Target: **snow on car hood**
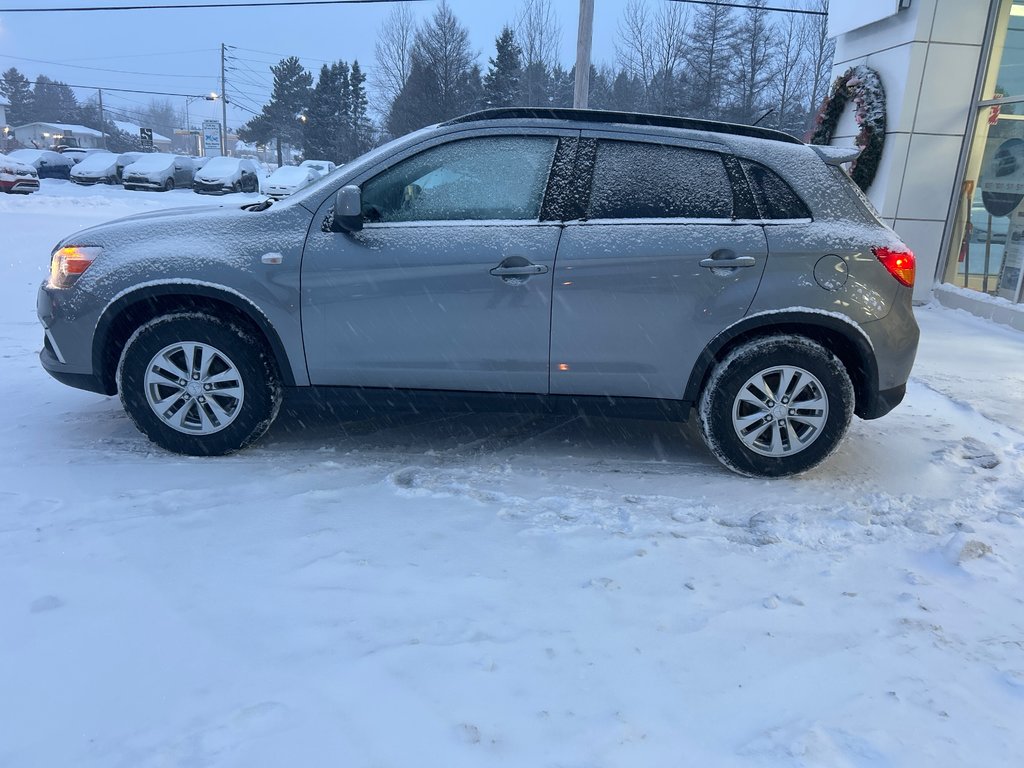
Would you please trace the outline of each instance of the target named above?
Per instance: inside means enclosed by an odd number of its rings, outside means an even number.
[[[309,169],[297,166],[282,166],[273,172],[266,182],[271,185],[292,186],[304,183],[309,179]]]
[[[90,175],[103,176],[111,174],[115,171],[118,159],[118,156],[112,153],[94,153],[84,158],[80,163],[78,163],[72,171],[72,175]]]

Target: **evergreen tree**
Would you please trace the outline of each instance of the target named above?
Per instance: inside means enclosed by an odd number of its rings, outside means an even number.
[[[341,142],[340,134],[344,133],[347,126],[346,119],[348,90],[349,86],[349,68],[344,62],[337,62],[333,64],[322,66],[317,82],[310,95],[309,104],[306,114],[307,119],[303,126],[303,153],[306,158],[327,159],[338,162],[335,152],[335,146]]]
[[[556,64],[552,70],[549,78],[547,99],[543,106],[572,108],[574,102],[575,80],[575,66],[567,72],[560,64]]]
[[[624,111],[636,111],[640,109],[644,96],[644,85],[637,77],[631,77],[626,70],[622,68],[616,76],[611,86],[610,103],[609,109]]]
[[[343,162],[359,156],[371,148],[374,142],[374,131],[373,124],[369,116],[369,102],[366,84],[367,77],[360,67],[358,60],[354,60],[351,68],[349,81],[350,87],[350,102],[351,106],[350,119],[352,142],[347,152],[341,156]]]
[[[303,128],[300,118],[307,106],[313,82],[312,75],[305,70],[297,57],[287,57],[270,68],[274,76],[274,81],[270,101],[263,106],[260,114],[255,116],[238,130],[239,138],[246,142],[267,143],[273,138],[276,142],[278,165],[283,164],[282,144],[300,146],[303,139]]]
[[[496,42],[496,55],[489,60],[489,69],[483,80],[485,104],[490,107],[506,107],[519,104],[521,95],[520,86],[522,78],[522,51],[516,42],[513,30],[506,24]]]
[[[62,82],[52,80],[44,75],[39,75],[33,88],[31,117],[29,121],[72,122],[77,118],[78,108],[77,100],[71,88]]]
[[[691,84],[691,111],[695,117],[716,119],[722,116],[729,79],[729,60],[732,53],[730,48],[735,34],[735,22],[730,8],[725,6],[699,6],[694,14],[694,21],[687,35],[685,58]]]
[[[33,107],[33,95],[29,80],[17,68],[11,67],[0,76],[0,92],[10,104],[7,114],[8,123],[12,125],[20,125],[31,122]]]

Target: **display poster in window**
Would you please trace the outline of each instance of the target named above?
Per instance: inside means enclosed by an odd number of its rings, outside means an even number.
[[[1024,234],[1024,210],[1018,209],[1012,214],[1004,252],[1003,262],[998,281],[996,295],[1012,302],[1019,301],[1021,289],[1022,276],[1024,276]]]
[[[992,216],[1007,216],[1018,207],[1024,198],[1024,138],[1010,138],[1000,143],[988,142],[982,164],[982,169],[978,186],[982,193],[983,205]]]

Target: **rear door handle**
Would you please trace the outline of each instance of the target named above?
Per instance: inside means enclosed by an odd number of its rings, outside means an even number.
[[[530,276],[548,273],[548,267],[544,265],[530,264],[525,265],[509,266],[499,266],[490,270],[490,274],[494,276],[504,277],[511,276]]]
[[[739,256],[737,257],[715,259],[717,258],[705,258],[699,262],[701,267],[714,269],[717,268],[727,268],[750,267],[756,265],[756,258],[749,256]]]

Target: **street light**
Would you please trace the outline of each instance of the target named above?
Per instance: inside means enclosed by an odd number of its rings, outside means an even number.
[[[215,91],[208,94],[200,96],[185,97],[186,125],[186,129],[189,133],[190,141],[191,143],[192,131],[188,107],[191,102],[201,99],[209,101],[215,101],[220,97]]]

